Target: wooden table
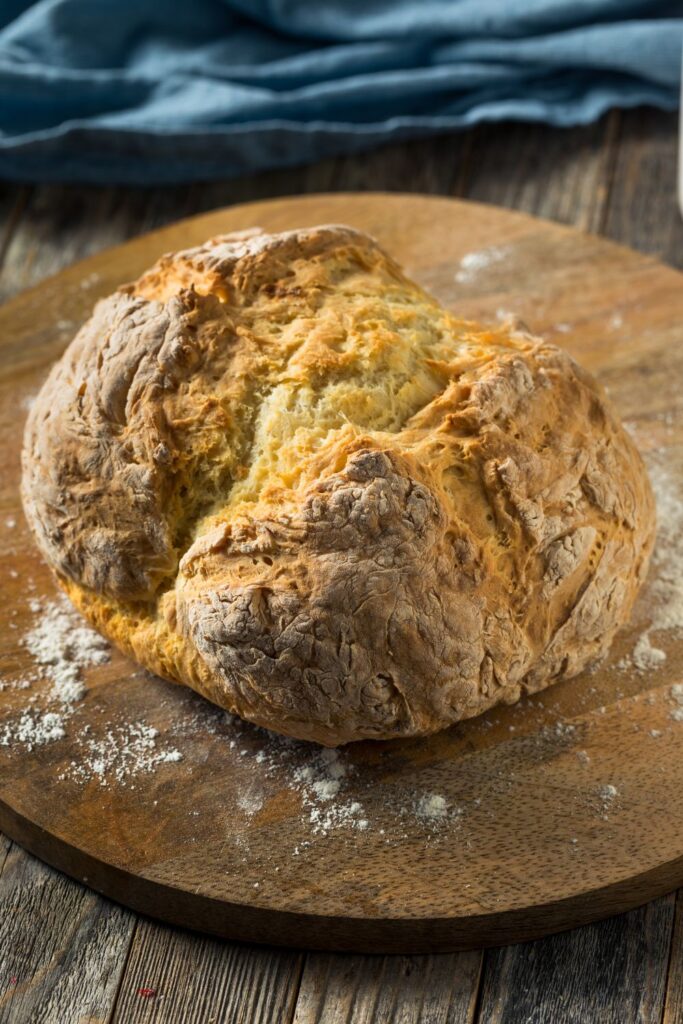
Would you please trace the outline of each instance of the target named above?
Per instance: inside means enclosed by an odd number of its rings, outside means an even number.
[[[46,867],[0,836],[0,1022],[62,1024],[93,1022],[226,1022],[301,1024],[351,1022],[557,1024],[620,1024],[683,1021],[683,901],[673,894],[623,916],[534,943],[492,950],[419,957],[342,956],[245,947],[216,941],[156,924],[109,902]],[[362,157],[326,161],[310,167],[217,184],[141,189],[0,185],[0,299],[9,296],[81,257],[182,216],[232,203],[294,193],[368,189],[424,192],[465,197],[516,208],[602,234],[683,267],[683,224],[675,207],[676,117],[644,110],[627,113],[613,112],[593,126],[569,130],[517,125],[486,127],[425,142],[389,146]]]

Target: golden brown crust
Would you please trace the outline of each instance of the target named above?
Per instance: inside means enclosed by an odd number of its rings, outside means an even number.
[[[146,666],[262,726],[325,744],[428,733],[576,673],[605,653],[644,578],[654,533],[654,504],[642,462],[598,385],[561,350],[506,327],[489,332],[455,319],[409,280],[369,237],[345,227],[327,226],[272,236],[255,231],[215,239],[194,250],[166,256],[138,281],[102,301],[50,375],[29,416],[24,449],[24,503],[38,542],[68,593],[94,624]]]

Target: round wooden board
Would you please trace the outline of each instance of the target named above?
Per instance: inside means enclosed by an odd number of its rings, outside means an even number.
[[[650,674],[619,666],[649,621],[652,597],[649,591],[638,602],[632,626],[619,637],[609,661],[597,671],[424,741],[355,744],[340,753],[348,771],[333,807],[358,801],[368,828],[339,821],[323,834],[309,821],[312,809],[294,775],[318,756],[312,746],[281,744],[259,730],[230,721],[195,695],[145,674],[120,655],[86,673],[87,693],[68,719],[64,738],[37,746],[16,742],[0,747],[0,828],[33,853],[116,900],[167,921],[233,938],[286,945],[375,952],[443,950],[519,940],[572,926],[632,907],[683,883],[683,723],[672,719],[671,685],[681,679],[683,645],[672,632],[653,636],[668,658]],[[295,198],[230,208],[179,223],[89,259],[13,300],[0,313],[3,379],[0,392],[0,514],[5,615],[0,625],[3,680],[15,680],[36,669],[21,638],[41,614],[29,602],[54,598],[54,586],[32,543],[18,503],[19,453],[26,404],[96,298],[143,271],[161,252],[199,242],[213,234],[257,225],[272,231],[324,222],[344,222],[369,231],[425,286],[459,314],[494,323],[505,311],[517,314],[531,329],[565,346],[605,383],[640,444],[674,481],[683,481],[680,421],[675,418],[682,380],[683,277],[651,259],[570,229],[492,207],[417,196],[362,194]],[[182,761],[157,764],[154,770],[80,777],[78,766],[109,732],[115,743],[138,721],[159,730],[156,751],[180,750]],[[8,685],[0,693],[0,739],[28,707],[31,714],[49,707],[50,680],[37,680],[24,690]],[[443,794],[450,814],[430,826],[414,810],[422,795]]]

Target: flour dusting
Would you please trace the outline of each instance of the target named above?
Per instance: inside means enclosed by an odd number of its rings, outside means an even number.
[[[283,743],[276,741],[274,745],[269,742],[267,750],[261,749],[256,756],[271,774],[276,771],[288,788],[300,794],[303,810],[312,834],[324,836],[333,830],[344,827],[364,832],[370,825],[360,801],[345,796],[344,791],[355,772],[343,753],[336,749],[312,749],[291,741]]]
[[[648,458],[649,475],[655,497],[657,512],[657,538],[652,558],[652,572],[641,599],[641,605],[647,609],[648,623],[638,638],[630,655],[621,659],[617,666],[621,669],[633,668],[641,674],[654,672],[661,668],[667,660],[667,653],[651,638],[658,633],[679,633],[683,628],[683,491],[664,463],[660,454],[655,453]]]
[[[683,721],[683,684],[676,684],[671,687],[669,692],[672,700],[676,706],[670,711],[669,717],[675,721]]]
[[[429,793],[424,795],[419,799],[417,807],[417,813],[419,817],[429,821],[433,821],[445,818],[448,811],[448,807],[446,799],[442,795],[434,793]]]
[[[646,632],[639,637],[636,643],[631,656],[633,664],[639,672],[644,672],[651,671],[659,667],[666,659],[666,653],[661,649],[652,645],[649,634]]]
[[[101,635],[86,625],[83,619],[75,611],[65,596],[53,601],[40,602],[35,600],[30,601],[30,608],[37,616],[37,620],[22,640],[36,662],[43,670],[43,675],[53,682],[52,696],[63,704],[72,704],[82,699],[86,690],[82,680],[82,669],[107,662],[109,658],[109,645]]]
[[[38,695],[28,698],[27,707],[16,717],[0,724],[0,747],[19,745],[29,750],[62,740],[69,734],[69,727],[86,692],[83,674],[88,668],[106,663],[109,659],[109,645],[101,635],[87,625],[64,595],[54,599],[30,598],[28,606],[34,620],[20,642],[33,658],[35,669],[26,677],[1,681],[2,690],[24,690],[41,680],[50,681],[50,689],[41,696],[47,707],[37,708]],[[182,761],[181,751],[160,744],[158,730],[140,721],[119,725],[109,724],[105,736],[96,739],[90,735],[91,727],[87,725],[71,730],[72,743],[79,756],[62,775],[81,782],[94,781],[106,786],[113,782],[123,785],[141,773],[153,771],[162,764]]]
[[[503,260],[508,256],[509,250],[506,246],[491,246],[486,248],[468,253],[461,258],[458,270],[455,275],[455,281],[459,283],[468,283],[473,281],[482,271]]]
[[[81,758],[73,762],[62,778],[67,777],[84,782],[95,780],[105,787],[114,783],[132,788],[130,780],[141,774],[153,772],[160,764],[180,762],[183,754],[177,749],[163,750],[158,747],[159,730],[142,722],[133,722],[108,729],[104,737],[95,739],[86,738]]]
[[[263,807],[264,801],[263,795],[253,794],[241,794],[238,798],[237,803],[238,807],[244,812],[247,817],[251,817],[259,811]]]
[[[17,743],[22,744],[30,751],[36,747],[59,740],[65,737],[66,733],[62,716],[53,712],[40,713],[32,711],[26,711],[16,722],[3,724],[0,728],[0,746],[8,747]]]
[[[617,797],[619,793],[618,789],[613,784],[604,784],[599,789],[597,795],[600,805],[602,819],[607,819]]]
[[[650,631],[680,631],[683,627],[683,490],[664,465],[659,461],[652,459],[648,467],[656,500],[658,521],[658,535],[653,557],[656,576],[649,590],[653,603],[653,612],[650,624]]]

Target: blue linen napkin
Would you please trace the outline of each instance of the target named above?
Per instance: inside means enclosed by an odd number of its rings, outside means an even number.
[[[23,180],[62,180],[143,184],[219,178],[361,150],[385,140],[410,138],[477,123],[511,118],[565,125],[591,122],[610,107],[649,104],[671,110],[677,105],[683,41],[683,1],[621,0],[209,0],[0,0],[0,177]]]

